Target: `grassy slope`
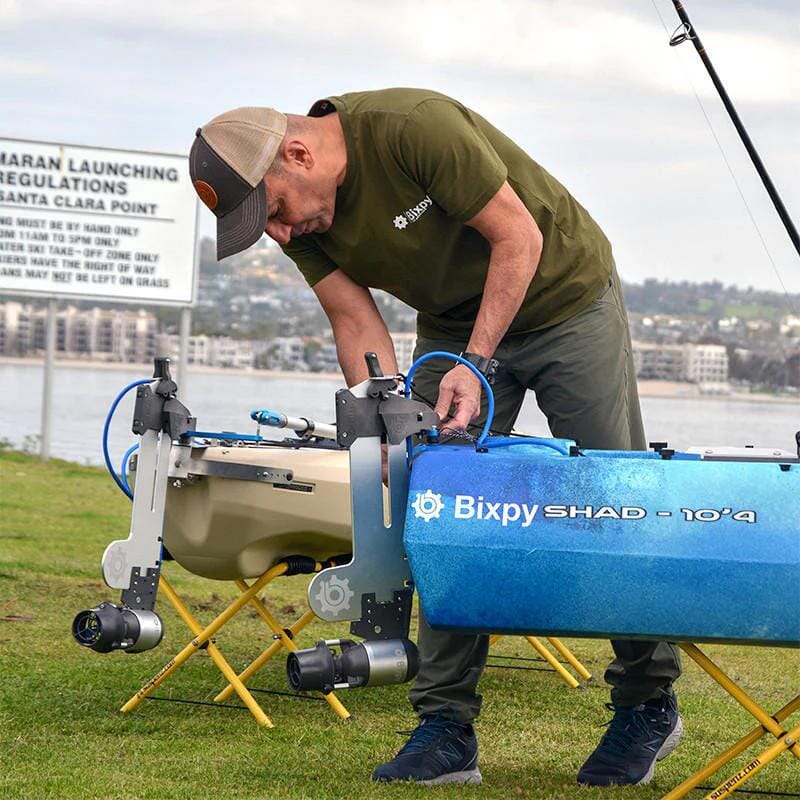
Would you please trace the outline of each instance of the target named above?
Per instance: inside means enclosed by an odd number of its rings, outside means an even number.
[[[352,723],[340,723],[322,702],[258,695],[277,727],[261,730],[246,711],[153,701],[128,715],[116,713],[120,705],[190,639],[185,628],[164,599],[159,606],[168,631],[162,646],[148,653],[98,655],[75,646],[69,628],[74,611],[113,596],[99,578],[99,560],[108,541],[128,535],[129,503],[102,471],[54,461],[44,465],[27,456],[0,452],[0,798],[257,798],[428,797],[431,791],[420,787],[373,786],[369,781],[371,766],[394,752],[404,740],[394,732],[415,725],[402,686],[351,693],[341,698],[356,716]],[[749,716],[691,663],[678,688],[688,734],[679,750],[658,768],[654,785],[625,790],[586,790],[574,786],[574,774],[608,718],[604,688],[573,692],[537,662],[497,662],[538,668],[534,670],[488,669],[482,683],[486,707],[478,725],[484,786],[466,790],[444,787],[434,790],[436,797],[472,796],[486,798],[657,798],[752,726]],[[784,703],[796,688],[800,664],[798,651],[710,646],[707,651],[772,711]],[[223,681],[207,654],[199,653],[156,693],[160,696],[211,700]],[[237,592],[233,586],[201,580],[168,563],[169,578],[200,618],[207,621]],[[267,644],[264,626],[249,612],[225,628],[217,643],[239,669]],[[777,791],[800,791],[800,762],[786,755],[750,782],[749,787]],[[273,609],[304,608],[304,579],[280,579],[269,594]],[[573,649],[595,674],[600,676],[611,651],[606,643],[576,639]],[[284,691],[283,658],[276,659],[252,682],[255,687]],[[308,646],[322,635],[343,635],[343,629],[319,624],[300,636],[300,646]],[[506,638],[498,646],[498,654],[528,656],[534,653],[522,640]]]

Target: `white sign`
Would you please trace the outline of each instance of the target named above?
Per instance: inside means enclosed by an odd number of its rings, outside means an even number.
[[[188,158],[183,156],[4,139],[0,137],[0,293],[29,295],[70,296],[152,304],[191,304],[194,300],[197,200],[188,172]]]

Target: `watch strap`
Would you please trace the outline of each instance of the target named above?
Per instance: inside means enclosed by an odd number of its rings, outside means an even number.
[[[462,351],[459,355],[463,359],[472,365],[482,374],[486,377],[488,381],[491,385],[494,381],[499,362],[495,359],[466,351]]]

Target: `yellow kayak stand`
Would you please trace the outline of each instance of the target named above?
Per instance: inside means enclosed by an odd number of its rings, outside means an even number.
[[[796,696],[772,716],[755,701],[694,644],[684,643],[679,646],[700,668],[712,678],[734,699],[756,719],[759,725],[714,759],[705,767],[664,796],[661,800],[679,800],[767,734],[771,734],[776,739],[770,746],[705,795],[704,800],[719,800],[730,795],[782,753],[788,752],[800,759],[800,724],[790,728],[783,724],[786,719],[800,708],[800,695]]]
[[[293,652],[299,650],[293,638],[316,618],[310,609],[288,627],[283,626],[269,610],[259,595],[270,582],[286,573],[289,566],[283,562],[273,567],[250,585],[244,580],[233,581],[242,594],[204,628],[197,620],[164,575],[160,575],[159,588],[193,635],[193,639],[155,675],[140,688],[120,709],[124,713],[133,711],[195,653],[201,649],[207,649],[209,656],[226,679],[228,685],[214,697],[214,702],[222,703],[236,693],[260,725],[273,728],[273,723],[245,684],[280,651]],[[239,611],[248,606],[253,608],[271,631],[274,641],[238,675],[215,644],[214,637]],[[527,636],[525,638],[537,652],[572,689],[582,686],[549,649],[537,637]],[[547,641],[585,682],[592,680],[591,674],[562,642],[554,637],[548,637]],[[333,692],[322,695],[340,719],[347,720],[351,715]],[[494,645],[502,636],[497,635],[490,637],[490,646]],[[316,561],[314,572],[319,572],[324,565]]]
[[[195,637],[131,698],[120,708],[121,712],[132,711],[196,652],[205,646],[212,660],[229,684],[215,698],[215,702],[221,702],[236,693],[260,725],[273,728],[273,724],[244,683],[281,650],[292,652],[298,649],[293,637],[314,619],[313,612],[307,611],[288,628],[282,626],[257,595],[273,580],[286,574],[289,568],[286,562],[281,562],[270,569],[249,586],[243,579],[234,581],[241,592],[240,596],[234,601],[205,628],[195,618],[162,573],[159,580],[159,588]],[[215,645],[214,637],[226,623],[247,606],[253,607],[272,632],[275,641],[254,661],[238,675]],[[336,714],[343,720],[349,719],[351,715],[332,692],[323,696]],[[326,565],[316,562],[314,571],[318,572]]]

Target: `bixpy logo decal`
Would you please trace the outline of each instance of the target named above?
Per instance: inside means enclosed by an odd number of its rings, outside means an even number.
[[[423,519],[426,523],[433,519],[438,519],[444,507],[440,494],[435,493],[429,489],[424,492],[417,492],[415,499],[412,505],[415,511],[415,516]]]

